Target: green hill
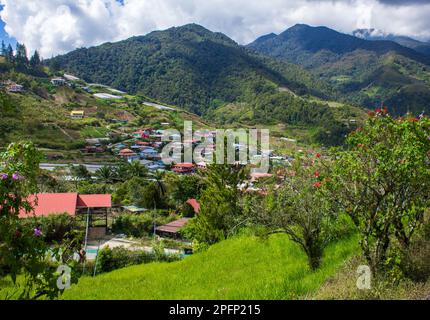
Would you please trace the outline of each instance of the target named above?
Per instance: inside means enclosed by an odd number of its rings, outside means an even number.
[[[325,27],[312,27],[305,25],[297,25],[276,36],[261,37],[246,47],[257,52],[288,62],[299,64],[322,80],[327,82],[337,90],[337,99],[347,101],[372,108],[379,107],[383,104],[387,105],[393,113],[402,114],[407,111],[420,113],[424,110],[430,111],[430,103],[428,99],[430,92],[430,84],[428,80],[430,76],[430,57],[391,41],[370,41],[337,32]],[[416,95],[411,95],[411,84]]]
[[[326,249],[323,265],[318,271],[312,272],[308,269],[306,255],[284,235],[275,235],[266,240],[262,240],[254,237],[244,236],[224,241],[211,247],[205,252],[196,254],[178,262],[170,263],[155,263],[130,267],[99,275],[94,278],[86,277],[81,279],[77,285],[65,292],[63,299],[211,299],[293,299],[307,296],[315,292],[325,281],[339,270],[347,259],[358,253],[358,242],[355,237],[332,244]]]
[[[145,101],[154,101],[142,95],[137,96],[125,94],[122,99],[105,100],[95,97],[93,93],[98,92],[110,91],[103,87],[91,86],[91,93],[86,92],[82,87],[88,85],[81,81],[70,82],[66,85],[57,87],[52,85],[48,74],[43,77],[38,77],[12,70],[0,74],[0,81],[12,81],[23,85],[24,91],[20,93],[10,93],[5,90],[0,90],[0,149],[11,142],[28,139],[32,141],[47,154],[62,155],[63,159],[79,161],[86,160],[93,162],[115,161],[115,157],[107,153],[94,155],[83,155],[78,150],[86,145],[85,139],[94,138],[110,138],[112,142],[126,139],[128,134],[143,126],[162,128],[161,123],[168,123],[171,128],[182,129],[184,120],[192,120],[197,127],[207,127],[206,123],[198,116],[187,111],[179,109],[169,110],[161,110],[144,104]],[[70,114],[74,110],[84,111],[84,119],[71,119]]]
[[[115,43],[107,43],[96,47],[79,49],[52,59],[47,62],[51,67],[71,72],[90,82],[99,82],[133,93],[141,93],[159,100],[185,108],[202,115],[208,107],[218,103],[224,104],[243,100],[245,91],[254,89],[257,84],[262,83],[269,85],[273,84],[279,87],[286,87],[298,94],[310,93],[324,98],[330,94],[330,88],[300,67],[282,62],[276,62],[270,58],[251,53],[223,34],[212,32],[195,23],[162,31],[156,31],[144,36],[135,37]]]

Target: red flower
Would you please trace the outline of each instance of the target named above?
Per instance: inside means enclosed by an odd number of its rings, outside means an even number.
[[[383,111],[379,108],[377,108],[376,110],[375,108],[375,113],[377,113],[378,114],[382,112]]]
[[[319,188],[321,187],[322,183],[320,182],[316,182],[315,184],[314,182],[314,187]]]
[[[315,171],[314,176],[318,178],[319,176],[320,178],[320,173],[317,171]]]
[[[384,114],[388,114],[388,108],[386,107],[384,107],[383,112]]]
[[[375,116],[375,112],[373,111],[369,111],[368,113],[369,117],[374,117]]]
[[[321,154],[319,153],[317,153],[316,156],[317,158],[321,158]]]

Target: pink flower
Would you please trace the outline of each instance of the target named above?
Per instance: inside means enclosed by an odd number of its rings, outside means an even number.
[[[4,173],[1,173],[0,175],[0,179],[3,180],[7,180],[8,178],[8,174]]]
[[[15,172],[14,174],[13,172],[12,179],[15,181],[17,181],[22,179],[23,178],[19,173]]]

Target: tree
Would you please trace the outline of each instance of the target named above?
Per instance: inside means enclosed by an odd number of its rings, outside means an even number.
[[[12,44],[9,44],[6,50],[6,52],[5,56],[7,61],[9,62],[13,62],[14,60],[14,54],[13,49],[11,45]]]
[[[245,167],[226,164],[222,165],[213,164],[208,167],[205,176],[205,183],[206,187],[202,193],[200,199],[200,212],[193,220],[191,228],[195,238],[199,243],[213,244],[226,238],[233,233],[244,221],[244,217],[242,213],[242,209],[239,203],[240,193],[238,186],[242,184],[246,177],[247,171]]]
[[[135,161],[134,161],[130,163],[127,163],[126,168],[127,178],[130,179],[134,177],[140,177],[142,178],[147,177],[148,173],[148,169],[144,166],[139,163],[141,162]]]
[[[89,180],[91,179],[91,175],[87,168],[83,165],[73,166],[75,165],[69,165],[69,170],[71,175],[75,182],[75,186],[77,189],[78,182],[84,180]]]
[[[418,119],[411,116],[404,118],[395,119],[382,110],[376,110],[362,128],[350,134],[347,140],[350,149],[337,154],[332,171],[332,183],[328,189],[339,208],[349,214],[361,235],[361,245],[364,256],[374,272],[383,270],[388,251],[394,240],[398,241],[402,247],[407,247],[412,236],[422,224],[424,213],[428,206],[430,195],[430,169],[429,165],[430,157],[430,120],[425,117]]]
[[[6,56],[7,52],[7,50],[4,40],[2,40],[1,47],[1,54],[2,56]]]
[[[30,59],[30,66],[34,69],[40,66],[41,64],[41,59],[39,54],[37,50],[36,50],[33,55]]]
[[[56,298],[63,291],[56,286],[58,276],[56,269],[58,263],[73,265],[72,255],[75,250],[76,242],[65,243],[61,246],[49,247],[45,241],[44,230],[38,227],[33,229],[29,224],[21,224],[19,214],[32,215],[34,202],[29,199],[29,195],[37,192],[37,178],[41,156],[32,143],[14,143],[9,145],[6,151],[0,154],[1,171],[0,177],[0,278],[10,277],[14,285],[14,293],[18,293],[18,299],[34,299],[44,296],[51,299]],[[18,275],[22,275],[22,283],[18,284],[17,279]],[[72,277],[72,282],[77,281],[76,277]]]
[[[104,166],[100,168],[95,172],[95,175],[99,181],[108,184],[113,182],[115,178],[115,173],[111,166]]]
[[[284,233],[288,235],[290,239],[300,245],[308,257],[308,264],[313,271],[320,266],[324,249],[328,244],[331,239],[330,229],[332,221],[336,217],[329,204],[320,190],[323,184],[329,181],[318,162],[318,158],[312,159],[305,159],[297,158],[288,172],[287,177],[283,183],[279,188],[271,190],[268,195],[263,197],[252,195],[249,201],[246,205],[248,211],[253,219],[257,224],[265,226],[268,230],[266,234],[275,233]]]
[[[24,44],[17,43],[16,46],[16,55],[15,60],[18,66],[23,67],[24,67],[28,66],[29,62],[28,59],[27,52],[26,48]]]

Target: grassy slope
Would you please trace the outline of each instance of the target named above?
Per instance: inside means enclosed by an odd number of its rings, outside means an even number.
[[[79,283],[64,294],[63,299],[291,299],[308,296],[314,292],[330,277],[334,275],[347,259],[358,252],[358,242],[356,238],[347,239],[334,244],[327,248],[323,265],[317,272],[309,272],[304,253],[284,235],[276,235],[271,237],[266,241],[253,237],[240,237],[222,242],[210,248],[207,252],[196,254],[181,261],[173,263],[157,263],[135,266],[119,270],[92,278],[82,278]]]

